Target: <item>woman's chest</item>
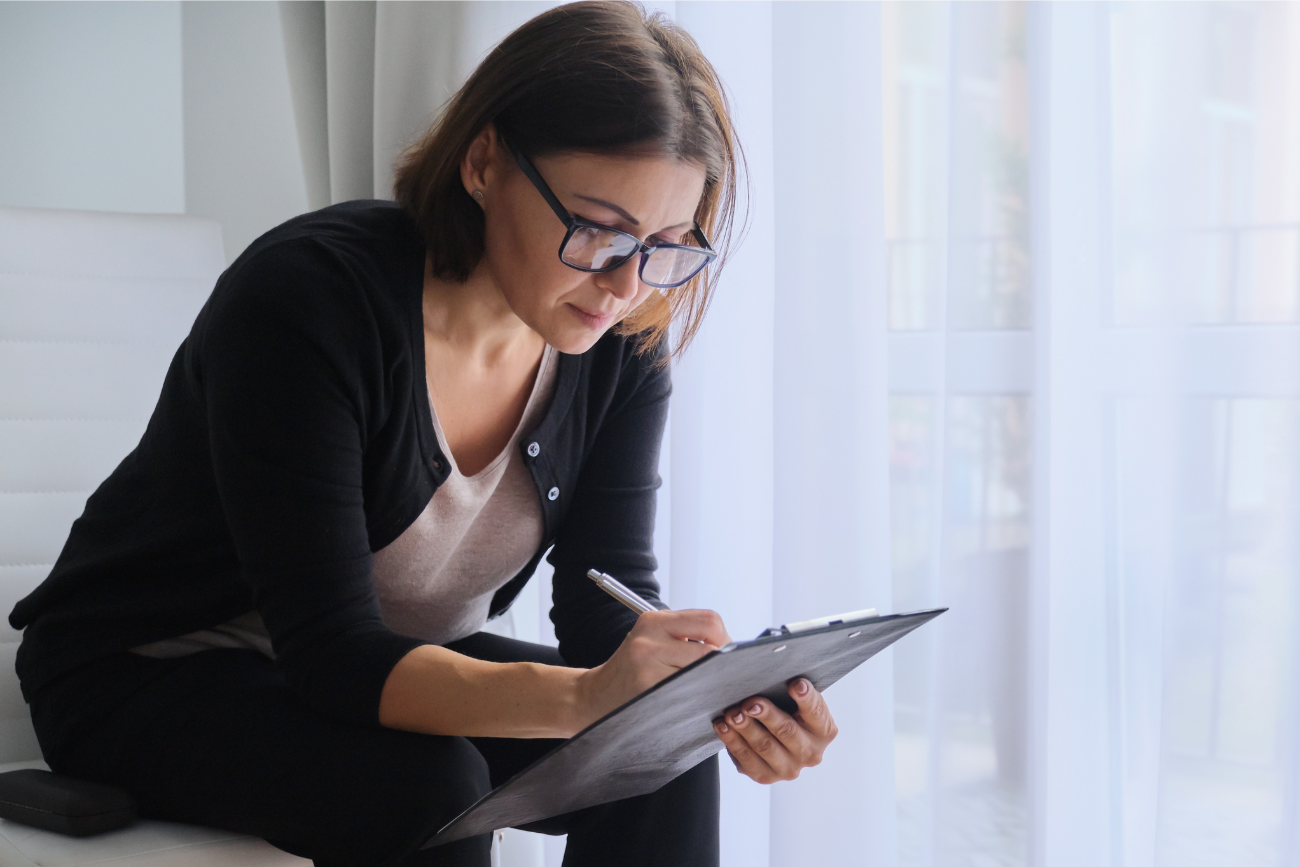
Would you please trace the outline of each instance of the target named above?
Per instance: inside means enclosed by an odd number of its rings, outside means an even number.
[[[502,451],[516,433],[533,396],[545,353],[544,344],[534,355],[530,352],[497,364],[484,364],[460,357],[449,351],[428,347],[426,354],[426,376],[432,407],[446,445],[458,469],[466,476],[474,476],[491,463]]]

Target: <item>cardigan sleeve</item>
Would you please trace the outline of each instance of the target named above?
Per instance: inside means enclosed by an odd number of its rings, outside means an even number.
[[[623,354],[618,381],[606,406],[588,407],[589,424],[596,433],[584,457],[572,501],[548,559],[554,566],[552,619],[562,656],[572,665],[591,668],[610,658],[638,617],[600,589],[585,574],[590,567],[607,572],[653,604],[660,604],[653,545],[660,446],[667,417],[671,385],[669,367],[662,361],[662,351],[637,355],[631,340],[619,342]],[[593,395],[603,390],[592,387]]]
[[[190,374],[204,404],[212,463],[222,510],[242,569],[274,646],[277,667],[296,694],[319,712],[349,722],[377,726],[379,700],[385,680],[397,661],[422,641],[394,633],[384,625],[373,585],[363,490],[363,457],[368,420],[379,417],[383,375],[382,347],[362,283],[342,258],[308,239],[278,244],[242,261],[225,276],[204,312],[203,326],[192,337]]]

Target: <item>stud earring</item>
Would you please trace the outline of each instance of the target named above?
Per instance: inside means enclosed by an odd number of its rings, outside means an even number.
[[[481,190],[474,190],[471,194],[472,198],[481,205],[484,200],[484,196]]]

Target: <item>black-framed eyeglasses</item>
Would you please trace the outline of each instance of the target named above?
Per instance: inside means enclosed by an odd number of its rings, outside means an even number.
[[[640,280],[655,288],[668,289],[683,285],[700,273],[717,255],[697,225],[690,233],[699,246],[679,244],[647,244],[631,234],[572,215],[564,207],[526,156],[516,148],[507,144],[520,167],[567,229],[559,250],[559,258],[564,264],[581,271],[595,273],[612,271],[622,266],[638,253],[642,256],[638,272]]]

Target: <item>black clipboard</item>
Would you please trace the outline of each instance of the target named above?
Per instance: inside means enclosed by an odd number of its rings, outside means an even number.
[[[869,617],[791,633],[768,635],[720,648],[663,680],[556,747],[476,802],[437,832],[422,849],[539,820],[595,805],[652,792],[724,748],[711,724],[724,710],[751,696],[763,695],[788,711],[795,709],[785,684],[798,676],[806,676],[821,691],[897,640],[947,610],[942,608],[909,613]]]

